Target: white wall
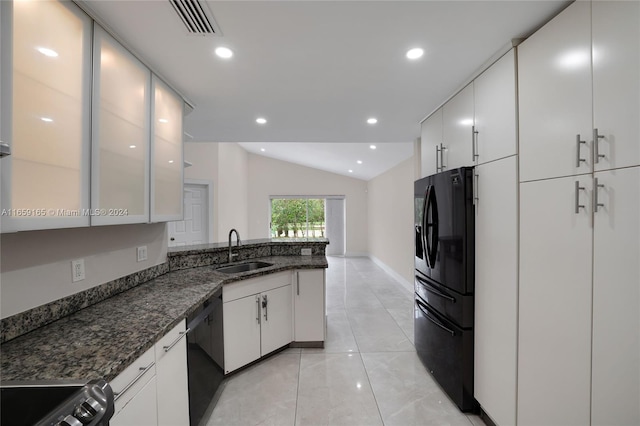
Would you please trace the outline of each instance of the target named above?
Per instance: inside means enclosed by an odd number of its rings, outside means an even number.
[[[335,195],[344,195],[346,207],[346,255],[366,255],[368,242],[367,237],[368,228],[367,205],[367,182],[361,180],[298,165],[249,153],[248,207],[249,217],[249,238],[269,238],[270,206],[270,195],[316,195],[320,196]]]
[[[155,265],[165,262],[167,250],[166,223],[126,225],[23,232],[0,235],[0,293],[1,297],[0,316],[4,318],[73,294]],[[76,283],[71,282],[71,260],[84,258],[86,279]],[[148,261],[137,262],[136,248],[146,244],[148,251]]]
[[[410,158],[368,182],[369,239],[369,253],[371,257],[385,264],[412,286],[414,274],[413,233],[414,214],[413,209],[414,158]]]

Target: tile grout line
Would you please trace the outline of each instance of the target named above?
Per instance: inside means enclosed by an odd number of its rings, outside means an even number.
[[[296,401],[294,413],[293,425],[296,426],[297,422],[297,413],[298,409],[299,393],[300,388],[301,372],[302,354],[302,350],[301,348],[299,355],[298,379],[297,383],[296,396]]]
[[[366,365],[362,356],[363,355],[360,351],[359,353],[360,357],[367,380],[369,383],[370,388],[375,402],[378,413],[383,426],[384,426],[385,423],[384,418],[381,412],[377,397],[371,380],[369,376],[369,373],[366,367]]]

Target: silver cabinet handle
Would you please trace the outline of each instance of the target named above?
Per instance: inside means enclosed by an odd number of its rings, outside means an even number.
[[[114,401],[116,401],[129,389],[136,383],[137,383],[144,374],[155,365],[155,362],[150,363],[147,367],[140,367],[140,373],[126,386],[125,386],[123,390],[119,392],[114,392]]]
[[[594,127],[593,132],[594,154],[595,160],[594,160],[596,164],[599,163],[599,159],[605,157],[605,155],[599,153],[599,139],[602,139],[606,136],[598,134],[598,129]]]
[[[479,132],[475,130],[475,125],[473,125],[472,128],[472,162],[475,162],[476,160],[479,156],[477,148],[477,136]]]
[[[579,181],[575,181],[575,213],[579,215],[579,209],[581,208],[585,208],[585,206],[580,204],[579,203],[579,191],[585,189],[585,187],[581,187],[579,183]]]
[[[180,340],[181,339],[188,334],[191,330],[189,328],[182,332],[179,332],[179,336],[170,344],[166,346],[163,346],[163,348],[165,352],[169,352]]]
[[[444,165],[444,151],[447,149],[441,142],[440,147],[440,171],[444,171],[446,167]]]
[[[598,192],[599,188],[604,188],[605,185],[598,182],[598,178],[595,178],[594,187],[594,213],[598,211],[598,207],[605,207],[605,205],[601,203],[598,202]]]
[[[439,162],[438,160],[440,152],[440,146],[438,145],[436,145],[436,172],[439,172],[440,170]]]
[[[260,296],[258,295],[257,294],[255,298],[256,302],[256,320],[259,325],[260,323]]]
[[[584,141],[580,140],[580,134],[576,134],[576,167],[580,167],[580,166],[582,162],[586,162],[586,159],[581,158],[580,155],[581,144],[586,144],[586,141]]]
[[[473,204],[476,205],[479,200],[479,175],[476,173],[474,173],[474,186],[473,191],[474,195],[473,200]]]
[[[267,295],[263,295],[262,298],[262,308],[264,308],[264,317],[265,321],[268,321],[268,302]]]
[[[300,286],[299,271],[296,271],[296,276],[297,292],[298,297],[300,294]]]

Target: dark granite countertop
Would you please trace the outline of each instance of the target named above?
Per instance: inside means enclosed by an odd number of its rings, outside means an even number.
[[[19,380],[88,380],[102,378],[111,381],[179,322],[184,319],[224,284],[240,280],[286,270],[324,268],[328,266],[326,256],[270,256],[251,260],[270,262],[272,266],[255,271],[226,275],[215,270],[224,265],[204,266],[170,272],[7,342],[1,345],[0,373],[2,381]]]
[[[264,239],[241,240],[241,244],[240,248],[250,248],[258,246],[272,245],[284,246],[288,245],[303,246],[307,242],[309,246],[318,245],[326,246],[330,241],[325,238],[280,238],[276,239],[266,238]],[[171,247],[168,250],[168,257],[174,256],[218,250],[219,249],[228,250],[229,247],[228,242],[213,243],[187,246]],[[237,248],[234,237],[231,247],[235,250]]]

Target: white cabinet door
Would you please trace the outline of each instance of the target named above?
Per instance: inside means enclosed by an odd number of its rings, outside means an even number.
[[[477,132],[475,139],[476,163],[481,164],[516,154],[516,119],[517,111],[516,106],[515,51],[512,49],[474,80],[475,131]]]
[[[474,396],[493,420],[500,425],[512,425],[516,423],[517,318],[518,296],[518,239],[517,158],[512,156],[476,167],[477,178],[475,271],[474,376]]]
[[[604,155],[595,165],[595,170],[601,170],[640,165],[640,2],[636,1],[594,1],[592,5],[593,59],[593,90],[594,126],[603,137],[598,140],[597,148],[599,154]]]
[[[588,173],[592,170],[590,150],[592,134],[591,48],[591,33],[590,2],[576,1],[518,47],[519,126],[520,180],[523,181]],[[576,162],[578,156],[586,161]],[[578,138],[586,143],[577,143]]]
[[[158,425],[158,421],[156,407],[156,377],[153,377],[124,407],[124,408],[113,416],[109,422],[110,426],[154,426]]]
[[[185,326],[184,320],[166,334],[155,346],[157,393],[158,425],[172,426],[189,424],[188,376],[187,363],[187,354]]]
[[[444,154],[444,164],[445,170],[455,169],[460,167],[473,165],[475,160],[473,156],[473,133],[472,133],[474,122],[474,103],[473,82],[458,93],[443,106],[443,137],[445,149]]]
[[[288,344],[292,341],[292,319],[293,315],[292,296],[292,290],[291,285],[286,285],[260,294],[262,302],[261,333],[261,355],[265,355]]]
[[[229,373],[261,357],[260,332],[260,307],[261,299],[259,294],[256,294],[231,301],[223,304],[224,351],[224,363],[225,373]]]
[[[0,4],[3,15],[0,37],[4,48],[1,63],[2,86],[0,139],[11,147],[11,155],[1,159],[0,200],[2,232],[89,226],[89,192],[91,84],[91,19],[71,2],[2,2]]]
[[[94,25],[94,70],[92,140],[91,208],[100,214],[91,216],[91,225],[102,225],[132,223],[145,223],[149,221],[149,169],[150,115],[150,71],[137,59],[99,26]]]
[[[151,169],[150,184],[151,204],[151,222],[183,220],[183,116],[184,102],[177,94],[155,76],[152,77],[152,85],[153,100],[152,107],[152,122],[153,142],[151,146]]]
[[[518,390],[518,425],[572,425],[581,426],[590,424],[592,270],[591,195],[592,180],[591,175],[544,180],[520,184],[520,250]],[[575,212],[576,181],[579,185],[577,205],[585,205]]]
[[[593,348],[592,379],[592,425],[640,425],[640,218],[640,167],[595,173],[597,183],[604,186],[593,189],[598,191],[598,208],[594,215]]]
[[[324,270],[301,270],[296,272],[296,281],[294,291],[294,341],[299,342],[324,342],[325,338],[325,275]]]
[[[439,172],[441,158],[440,151],[440,147],[443,141],[442,116],[442,108],[440,108],[425,120],[421,125],[421,177],[429,176]]]

